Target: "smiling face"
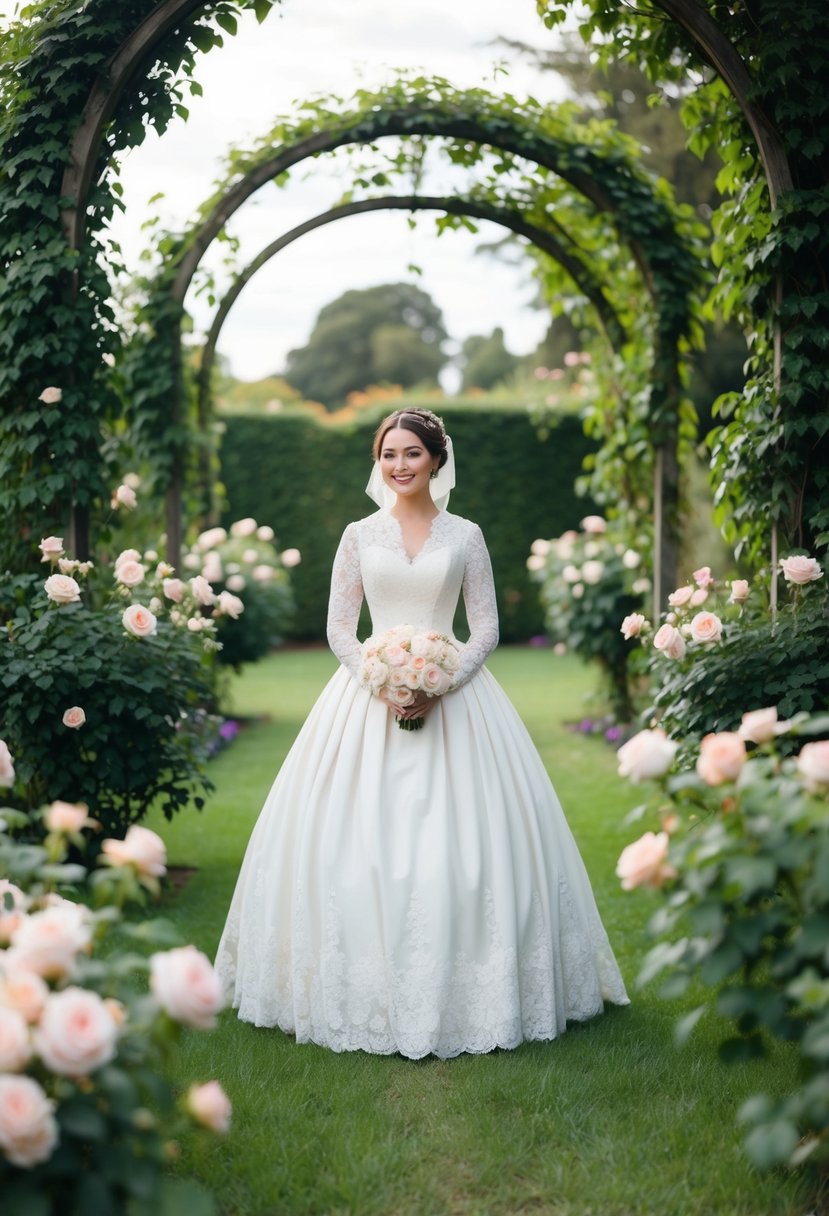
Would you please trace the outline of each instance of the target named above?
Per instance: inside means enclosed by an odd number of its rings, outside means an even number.
[[[438,466],[438,457],[431,455],[415,432],[402,427],[395,427],[388,430],[383,437],[379,452],[379,462],[385,484],[398,496],[410,498],[429,494],[429,485],[432,470]]]

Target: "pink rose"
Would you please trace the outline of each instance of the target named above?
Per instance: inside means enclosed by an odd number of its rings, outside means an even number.
[[[668,738],[665,731],[659,728],[639,732],[619,748],[617,754],[619,776],[628,778],[634,783],[647,779],[653,779],[664,775],[670,768],[678,748],[678,743]]]
[[[738,732],[741,739],[758,744],[762,744],[787,731],[790,725],[789,721],[778,721],[777,707],[768,707],[752,711],[743,714]]]
[[[301,563],[301,554],[299,549],[295,548],[286,548],[280,555],[283,566],[287,568],[292,568]]]
[[[78,729],[86,723],[86,714],[82,707],[74,706],[67,709],[64,713],[62,719],[62,724],[71,729]]]
[[[115,560],[114,567],[116,571],[126,562],[140,562],[142,557],[141,553],[133,548],[129,548],[121,552]]]
[[[598,534],[606,532],[607,528],[607,524],[603,517],[596,515],[589,515],[581,520],[580,527],[582,531],[593,534]]]
[[[90,947],[92,935],[88,911],[79,905],[63,900],[27,916],[12,935],[11,963],[23,966],[46,978],[61,978],[71,973],[74,967],[76,956]]]
[[[14,784],[15,776],[15,772],[12,757],[7,744],[2,740],[0,740],[0,788],[9,788]]]
[[[0,974],[0,1007],[16,1011],[30,1024],[38,1021],[49,992],[48,986],[38,974],[23,967],[8,966]]]
[[[706,588],[712,585],[715,581],[711,574],[711,569],[707,565],[693,572],[693,578],[699,588]]]
[[[63,539],[54,536],[43,538],[39,544],[39,548],[42,554],[41,561],[53,564],[58,561],[64,552]]]
[[[748,599],[750,592],[749,582],[744,579],[736,579],[731,582],[730,602],[735,603],[743,603]]]
[[[684,606],[690,602],[693,592],[693,588],[689,586],[684,586],[677,589],[668,596],[668,604],[674,608]]]
[[[672,624],[664,623],[654,636],[653,643],[654,647],[663,653],[669,658],[680,661],[686,654],[686,644],[680,631]]]
[[[643,614],[638,613],[634,613],[625,617],[620,628],[626,641],[639,636],[647,623]]]
[[[44,587],[48,597],[57,604],[66,604],[80,601],[80,586],[72,577],[60,574],[54,574],[45,580]]]
[[[61,388],[54,386],[49,386],[44,389],[37,399],[46,404],[58,404],[62,399],[62,392]]]
[[[92,821],[88,818],[88,806],[81,804],[71,804],[59,800],[51,803],[46,812],[44,819],[45,825],[50,832],[60,832],[67,833],[80,831],[84,826],[90,825]]]
[[[216,610],[217,615],[226,615],[233,619],[238,619],[240,615],[244,612],[245,606],[243,600],[226,590],[222,590],[219,594],[217,601]]]
[[[450,680],[448,675],[438,666],[434,664],[428,664],[422,671],[421,680],[423,689],[428,695],[435,696],[442,695],[450,689]]]
[[[103,841],[102,851],[108,863],[115,866],[132,865],[139,873],[152,877],[162,877],[166,872],[166,847],[163,841],[154,831],[134,824],[129,827],[123,840],[111,838]]]
[[[122,506],[128,509],[134,509],[137,504],[137,498],[134,488],[122,482],[115,490],[112,495],[111,502],[111,506],[115,509]]]
[[[225,529],[217,526],[206,530],[199,535],[196,542],[196,546],[203,552],[210,550],[223,543],[227,540],[227,533]]]
[[[409,658],[409,654],[402,646],[396,645],[390,645],[385,648],[384,654],[384,658],[387,664],[392,667],[402,667],[406,665]]]
[[[177,603],[181,603],[185,590],[185,584],[180,578],[164,578],[162,585],[164,595],[169,599]]]
[[[185,1101],[186,1109],[199,1124],[217,1133],[224,1134],[229,1130],[232,1111],[232,1107],[229,1099],[218,1081],[214,1080],[203,1084],[192,1085],[188,1091]]]
[[[53,1113],[53,1105],[39,1084],[28,1076],[7,1075],[0,1077],[0,1149],[10,1163],[22,1168],[29,1168],[49,1158],[58,1141],[58,1128]]]
[[[701,742],[699,755],[696,765],[696,771],[706,784],[713,786],[737,779],[746,759],[745,743],[737,732],[719,732],[706,735]]]
[[[631,890],[643,885],[659,888],[667,880],[676,876],[676,870],[667,863],[668,844],[669,840],[667,832],[654,833],[648,830],[640,839],[626,847],[622,852],[617,862],[616,873],[624,890]]]
[[[150,988],[159,1005],[174,1019],[186,1025],[208,1030],[214,1026],[216,1014],[225,1006],[219,979],[206,956],[191,945],[151,955],[150,963]]]
[[[19,1072],[24,1068],[31,1056],[31,1047],[28,1023],[19,1011],[0,1005],[0,1073]]]
[[[816,559],[803,555],[796,555],[780,560],[779,565],[786,581],[796,585],[804,585],[822,577],[823,573],[819,564]]]
[[[140,562],[133,560],[126,560],[115,566],[115,579],[124,586],[131,588],[139,585],[144,579],[146,572],[145,566]]]
[[[807,790],[812,793],[821,793],[829,790],[829,741],[818,741],[805,744],[797,757],[797,768],[804,785]]]
[[[209,582],[201,575],[197,575],[189,580],[189,585],[193,596],[197,603],[203,606],[210,606],[214,603],[215,597],[213,590]]]
[[[722,622],[715,613],[703,611],[695,615],[690,624],[690,636],[696,643],[712,643],[720,640],[722,633]]]
[[[104,1001],[97,993],[78,987],[71,986],[49,996],[34,1036],[36,1051],[46,1067],[57,1074],[75,1078],[87,1076],[111,1060],[116,1055],[117,1026]]]
[[[157,619],[154,614],[141,604],[131,604],[122,615],[122,622],[126,631],[138,638],[145,638],[156,633],[157,629]]]
[[[692,593],[690,599],[690,605],[693,607],[699,607],[707,601],[709,593],[707,589],[703,588],[697,588]]]
[[[244,538],[253,535],[257,530],[257,521],[251,517],[247,517],[234,522],[231,526],[230,532],[233,537],[240,538]]]

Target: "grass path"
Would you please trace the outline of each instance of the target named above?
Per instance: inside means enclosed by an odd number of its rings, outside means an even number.
[[[562,727],[565,719],[581,716],[593,676],[576,662],[532,649],[503,649],[488,664],[524,717],[556,785],[591,876],[599,907],[634,1001],[549,1043],[445,1061],[336,1053],[241,1023],[228,1011],[213,1034],[187,1034],[176,1066],[180,1085],[217,1076],[234,1101],[234,1130],[218,1145],[196,1137],[182,1145],[182,1166],[215,1192],[223,1216],[689,1216],[806,1216],[810,1207],[804,1185],[791,1177],[755,1174],[742,1155],[733,1114],[743,1099],[755,1090],[779,1091],[792,1081],[795,1060],[783,1050],[764,1063],[728,1068],[717,1063],[706,1019],[682,1051],[672,1045],[673,1020],[698,1001],[664,1002],[650,988],[637,993],[633,985],[647,942],[643,928],[658,897],[620,892],[614,861],[632,833],[622,822],[637,793],[616,777],[613,750],[598,739],[574,735]],[[182,891],[167,893],[165,911],[185,937],[213,957],[248,836],[279,764],[335,663],[325,650],[282,653],[246,671],[232,686],[235,714],[272,717],[244,728],[237,740],[212,763],[217,789],[203,814],[187,812],[171,823],[151,821],[168,843],[170,863],[198,867]]]

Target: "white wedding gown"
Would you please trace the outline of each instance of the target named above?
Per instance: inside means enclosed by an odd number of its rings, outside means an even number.
[[[598,1015],[605,1001],[628,1004],[625,988],[598,913],[586,871],[546,772],[519,716],[484,662],[498,640],[497,613],[489,558],[479,527],[460,517],[441,511],[420,554],[407,558],[398,521],[385,509],[347,527],[334,562],[328,640],[342,665],[323,690],[278,774],[250,839],[215,964],[238,1017],[333,1049],[446,1057],[556,1038],[568,1023]],[[384,704],[357,683],[361,646],[355,634],[364,593],[375,633],[405,622],[450,634],[461,588],[470,629],[456,688],[439,700],[420,731],[401,730]]]

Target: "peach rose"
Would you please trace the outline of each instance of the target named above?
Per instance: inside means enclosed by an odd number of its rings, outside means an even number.
[[[653,641],[654,648],[662,652],[669,658],[680,661],[686,654],[686,644],[680,631],[672,624],[664,623],[654,636]]]
[[[201,575],[197,575],[189,580],[189,585],[193,596],[197,603],[203,606],[211,606],[215,600],[215,596],[212,588],[209,582]]]
[[[253,535],[257,530],[257,521],[251,517],[247,517],[234,522],[231,526],[230,532],[233,537],[238,538],[244,538]]]
[[[715,581],[711,574],[711,569],[707,565],[693,572],[693,578],[699,588],[706,588],[712,585]]]
[[[134,824],[129,827],[123,840],[110,838],[103,841],[102,850],[107,862],[114,866],[132,865],[139,873],[152,877],[162,877],[166,872],[166,847],[162,839],[153,831],[139,825]]]
[[[117,1026],[104,1001],[97,993],[78,987],[71,986],[49,996],[34,1035],[35,1049],[46,1067],[57,1074],[75,1078],[87,1076],[111,1060],[116,1055]]]
[[[14,784],[15,776],[15,772],[12,757],[7,744],[2,740],[0,740],[0,788],[9,788]]]
[[[695,615],[690,622],[690,635],[693,641],[700,643],[713,643],[720,640],[722,633],[722,623],[719,617],[711,612],[703,611]]]
[[[385,698],[388,703],[403,708],[407,708],[413,704],[415,700],[415,695],[413,691],[405,685],[405,675],[402,677],[403,683],[396,686],[393,685],[386,689]]]
[[[245,606],[243,601],[239,597],[226,590],[220,592],[217,600],[216,611],[218,615],[226,615],[233,619],[238,619],[240,615],[244,612]]]
[[[83,827],[91,824],[88,814],[88,807],[83,804],[71,804],[58,800],[51,803],[44,816],[44,822],[49,832],[60,832],[67,833],[80,831]]]
[[[133,560],[126,560],[115,566],[115,579],[125,587],[134,588],[143,582],[146,572],[146,568],[141,562]]]
[[[731,590],[729,602],[736,603],[744,603],[748,598],[750,594],[750,589],[749,582],[744,579],[736,579],[731,582]]]
[[[53,564],[58,561],[64,552],[63,538],[51,536],[41,540],[39,544],[39,548],[42,554],[41,561]]]
[[[128,509],[134,509],[137,504],[137,497],[134,489],[125,483],[121,483],[115,490],[112,495],[111,504],[114,509],[121,507]]]
[[[624,890],[631,890],[643,885],[659,888],[669,879],[676,876],[676,870],[668,864],[667,858],[669,838],[667,832],[654,833],[648,830],[640,839],[626,847],[622,852],[617,862],[616,873]]]
[[[80,587],[73,577],[60,574],[54,574],[45,580],[44,587],[48,597],[54,602],[61,605],[80,601]]]
[[[20,1072],[25,1066],[32,1055],[28,1023],[19,1011],[0,1005],[0,1073]]]
[[[777,707],[766,707],[743,714],[738,732],[741,739],[758,744],[768,742],[778,735],[786,732],[791,724],[787,721],[778,721]]]
[[[682,607],[689,603],[693,592],[693,588],[689,586],[684,586],[677,589],[668,596],[668,603],[672,608]]]
[[[218,1081],[214,1080],[203,1084],[192,1085],[188,1091],[185,1100],[186,1109],[199,1124],[219,1134],[224,1134],[229,1130],[232,1112],[232,1107],[229,1099]]]
[[[701,741],[699,754],[696,765],[696,771],[706,784],[713,786],[737,779],[746,759],[745,743],[738,733],[732,732],[708,733]]]
[[[444,695],[450,688],[450,678],[441,668],[434,664],[428,664],[423,670],[421,678],[424,691],[429,695],[434,696]]]
[[[647,622],[643,614],[638,613],[634,613],[625,617],[620,628],[626,641],[640,635]]]
[[[76,956],[89,948],[92,936],[88,910],[64,899],[26,917],[12,935],[12,948],[7,958],[14,966],[21,965],[46,978],[61,978],[71,973],[74,967]]]
[[[42,977],[24,967],[4,966],[0,976],[0,1007],[17,1011],[30,1024],[38,1021],[50,990]]]
[[[797,768],[804,785],[810,793],[821,793],[829,790],[829,741],[818,741],[805,744],[797,757]]]
[[[55,386],[49,386],[44,389],[37,399],[46,404],[56,404],[62,401],[62,389]]]
[[[580,527],[582,531],[593,534],[598,534],[606,532],[607,528],[607,524],[603,517],[596,515],[589,515],[581,520]]]
[[[287,568],[292,568],[297,566],[301,561],[301,551],[297,548],[287,548],[281,552],[280,556],[283,566]]]
[[[185,584],[180,578],[165,578],[162,583],[164,595],[169,599],[177,603],[181,603],[185,590]]]
[[[646,779],[653,779],[664,775],[670,768],[678,748],[678,743],[668,738],[665,731],[660,728],[641,731],[621,746],[617,751],[618,775],[629,778],[634,784]]]
[[[152,954],[150,961],[150,988],[159,1005],[174,1019],[186,1025],[208,1030],[214,1026],[216,1014],[225,1006],[219,978],[205,955],[192,945]]]
[[[779,565],[786,581],[796,585],[803,585],[821,578],[823,573],[819,564],[816,559],[805,555],[796,555],[780,560]]]
[[[122,622],[126,631],[138,638],[145,638],[156,633],[157,629],[157,618],[149,609],[140,604],[133,604],[126,608],[122,616]]]
[[[53,1105],[39,1084],[28,1076],[7,1075],[0,1077],[0,1149],[10,1163],[22,1168],[29,1168],[49,1158],[58,1141],[58,1127],[53,1114]]]
[[[82,707],[78,706],[74,706],[67,709],[62,716],[62,724],[71,729],[78,729],[86,723],[86,714]]]

